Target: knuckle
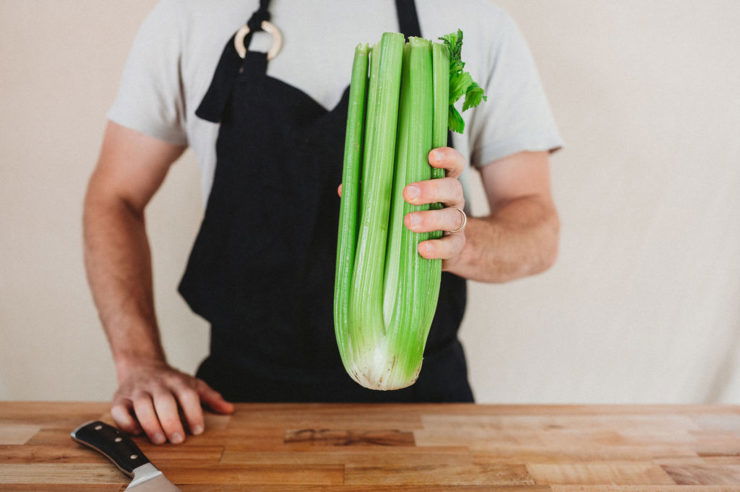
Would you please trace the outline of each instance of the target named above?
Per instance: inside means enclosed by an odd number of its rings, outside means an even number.
[[[160,385],[153,384],[148,386],[146,390],[153,400],[155,400],[162,396],[166,391],[165,387]]]
[[[114,417],[114,421],[117,427],[125,432],[133,433],[134,430],[136,430],[136,425],[131,421],[127,420],[123,420],[115,419]]]
[[[148,434],[152,434],[158,432],[160,429],[158,421],[154,418],[150,416],[142,417],[143,416],[138,416],[139,423],[144,430]]]
[[[442,179],[444,180],[439,180],[440,184],[443,188],[445,196],[454,196],[456,193],[456,187],[455,182],[458,181],[454,178],[448,178],[450,177]]]
[[[422,229],[427,226],[432,222],[433,218],[430,218],[429,215],[432,212],[417,212],[412,214],[411,213],[410,221],[412,225],[414,230],[418,230]]]
[[[462,196],[463,192],[462,184],[457,177],[450,177],[450,186],[451,192],[455,199],[459,201]]]
[[[167,382],[167,387],[171,389],[176,393],[184,390],[190,387],[185,379],[181,378],[173,378]]]
[[[429,196],[434,194],[436,189],[436,183],[432,181],[422,181],[415,184],[419,189],[419,197],[416,199],[423,199]]]
[[[201,408],[199,402],[193,401],[188,401],[182,405],[183,412],[187,418],[187,420],[191,422],[196,421],[200,421],[203,417]]]
[[[200,379],[194,379],[195,383],[195,388],[196,392],[201,392],[214,391],[206,382]]]
[[[430,211],[421,215],[421,227],[428,228],[439,227],[441,222],[440,211]]]
[[[188,383],[191,378],[187,375],[183,373],[180,372],[170,373],[170,381],[180,384],[188,384]]]
[[[131,423],[131,418],[128,414],[128,411],[124,408],[120,406],[116,406],[111,409],[111,416],[116,423],[120,426],[129,426]]]
[[[195,406],[192,412],[188,414],[188,420],[191,425],[198,425],[202,426],[204,423],[204,418],[203,413],[200,406]]]
[[[161,376],[160,381],[165,384],[172,384],[177,383],[180,379],[179,375],[176,373],[171,372],[167,372]]]
[[[116,411],[127,410],[128,406],[127,404],[130,400],[119,398],[112,400],[111,407],[111,411],[116,410]]]
[[[129,383],[124,383],[118,387],[114,394],[114,398],[126,398],[131,395],[135,388]]]
[[[465,158],[464,157],[460,152],[455,150],[454,153],[454,170],[458,173],[459,173],[464,169],[466,162]]]
[[[177,430],[182,427],[179,418],[174,415],[167,413],[167,414],[160,416],[160,420],[164,428],[173,431]]]
[[[179,393],[193,389],[195,385],[191,378],[183,375],[182,377],[179,377],[172,381],[170,387],[174,389],[176,393]]]
[[[119,390],[113,394],[111,406],[120,405],[124,405],[126,400],[130,399],[128,395],[123,393]]]
[[[139,405],[147,402],[150,398],[149,393],[143,390],[139,389],[134,391],[131,396],[131,400],[135,405]]]
[[[459,225],[459,221],[460,221],[458,212],[452,208],[447,208],[445,218],[445,230],[452,231],[456,229]]]
[[[179,396],[184,396],[188,397],[197,394],[197,389],[191,384],[183,384],[179,386],[178,387],[176,393]]]
[[[158,394],[166,392],[169,392],[167,382],[163,380],[158,379],[150,382],[147,386],[147,390],[152,394]]]
[[[443,246],[441,247],[440,254],[444,259],[446,259],[452,256],[452,254],[455,249],[454,244],[456,244],[452,241],[445,241]]]
[[[441,188],[440,183],[436,182],[441,180],[436,180],[434,181],[429,181],[425,182],[419,186],[420,190],[420,195],[418,199],[420,201],[435,201],[437,196],[439,196]]]
[[[178,399],[185,405],[189,404],[193,404],[199,400],[198,393],[194,389],[190,388],[185,388],[177,393]]]

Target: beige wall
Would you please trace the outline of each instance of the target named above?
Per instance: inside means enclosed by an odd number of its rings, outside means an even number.
[[[521,402],[665,402],[740,401],[740,56],[740,3],[735,0],[623,0],[499,0],[519,22],[532,46],[568,148],[554,159],[554,185],[563,220],[562,251],[558,265],[545,275],[502,286],[470,286],[471,304],[462,330],[478,400]],[[0,0],[0,353],[0,399],[107,399],[115,387],[111,360],[86,288],[81,259],[80,221],[82,192],[97,155],[105,111],[111,102],[132,35],[154,0],[103,2],[96,0]],[[156,300],[166,346],[173,364],[192,371],[206,351],[206,324],[192,315],[174,291],[201,215],[197,169],[189,153],[174,169],[150,208],[149,225],[155,258]],[[485,202],[477,190],[476,208]]]

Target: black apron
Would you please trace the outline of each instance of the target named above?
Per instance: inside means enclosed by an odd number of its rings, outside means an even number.
[[[420,377],[411,388],[385,392],[368,390],[353,382],[343,369],[334,335],[332,307],[339,204],[336,187],[340,184],[349,87],[334,110],[327,110],[299,88],[267,75],[267,54],[249,50],[251,34],[245,38],[246,56],[241,60],[234,47],[232,38],[227,43],[210,86],[195,115],[220,125],[216,146],[217,164],[204,218],[179,288],[192,310],[211,323],[210,353],[196,373],[230,401],[293,402],[354,402],[473,401],[463,350],[456,336],[466,304],[466,287],[464,279],[444,272],[436,315],[430,332]],[[421,36],[413,0],[395,0],[401,32],[409,36]],[[268,0],[260,0],[260,7],[246,23],[254,33],[263,20],[269,20]]]

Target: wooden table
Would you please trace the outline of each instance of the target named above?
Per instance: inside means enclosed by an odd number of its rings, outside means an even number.
[[[346,491],[409,490],[420,491],[465,490],[555,491],[740,491],[740,407],[660,406],[534,406],[480,405],[240,404],[234,416],[208,416],[206,432],[180,445],[153,446],[137,438],[144,452],[184,491],[242,490],[261,491],[341,490]],[[104,459],[71,441],[68,433],[79,424],[94,419],[110,420],[107,403],[0,403],[0,490],[123,490],[124,476]]]

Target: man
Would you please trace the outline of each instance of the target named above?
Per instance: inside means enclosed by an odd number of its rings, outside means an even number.
[[[201,403],[222,414],[233,411],[231,401],[472,401],[463,352],[456,335],[465,305],[465,279],[487,282],[504,282],[544,271],[555,261],[559,224],[550,191],[548,154],[562,145],[527,46],[509,16],[484,0],[463,2],[387,0],[358,3],[335,0],[300,2],[253,0],[161,0],[143,24],[129,58],[117,100],[111,109],[98,165],[90,181],[85,204],[86,265],[91,288],[113,352],[119,384],[110,412],[121,429],[134,433],[144,431],[153,443],[178,443],[205,430]],[[446,230],[444,238],[420,244],[419,253],[426,258],[442,258],[444,271],[439,304],[426,348],[424,367],[416,385],[396,392],[374,392],[357,386],[342,370],[332,333],[331,308],[344,119],[353,46],[358,42],[377,39],[384,30],[433,38],[461,27],[466,34],[463,55],[468,68],[490,96],[488,102],[466,114],[467,132],[453,137],[454,147],[431,150],[430,165],[447,170],[444,179],[412,183],[403,190],[409,203],[444,202],[446,209],[409,214],[405,225],[415,232]],[[203,174],[206,213],[179,289],[193,310],[211,322],[211,353],[193,378],[166,364],[153,307],[150,256],[144,224],[145,207],[188,144],[196,152]],[[460,211],[465,208],[464,173],[469,164],[479,169],[491,209],[489,216],[470,219],[463,231]],[[258,39],[234,37],[246,17],[250,32],[278,27],[286,43],[276,57],[257,50]]]

